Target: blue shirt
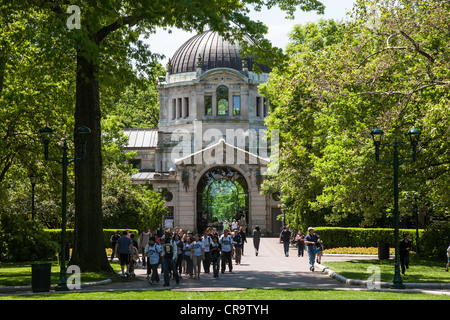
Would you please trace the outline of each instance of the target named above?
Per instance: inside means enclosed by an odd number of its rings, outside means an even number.
[[[202,256],[202,249],[206,248],[205,247],[204,243],[201,241],[195,241],[193,247],[193,255],[196,256]]]
[[[212,240],[210,236],[205,237],[207,238],[204,237],[202,241],[204,243],[205,247],[205,252],[210,252],[210,245],[212,244]]]
[[[189,256],[190,254],[190,249],[192,248],[193,244],[193,243],[192,241],[189,245],[187,242],[183,244],[183,252],[185,256]]]
[[[222,251],[225,252],[231,252],[232,248],[232,240],[231,236],[228,235],[227,237],[223,236],[220,239],[220,243],[222,247]]]
[[[318,236],[314,233],[312,235],[310,234],[307,235],[304,240],[307,241],[314,242],[315,244],[318,240]],[[312,244],[307,244],[307,246],[312,246]]]
[[[130,244],[132,244],[132,240],[129,238],[124,236],[120,238],[119,238],[117,242],[118,244],[118,248],[119,254],[130,254]]]
[[[153,246],[152,246],[148,244],[145,249],[145,253],[146,253],[149,259],[150,264],[158,264],[159,262],[159,257],[160,259],[159,253],[162,251],[161,246],[155,243]]]

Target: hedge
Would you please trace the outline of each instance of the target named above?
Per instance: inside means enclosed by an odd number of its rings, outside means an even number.
[[[127,229],[103,229],[103,237],[105,245],[105,249],[110,247],[110,239],[113,233],[117,231],[121,233]],[[50,234],[51,239],[59,244],[61,243],[61,229],[45,229],[43,230],[49,234]],[[74,240],[74,229],[66,229],[66,243],[70,243],[72,248],[73,246]],[[128,229],[130,232],[136,234],[135,238],[136,242],[138,238],[138,230],[132,229]]]
[[[377,247],[377,242],[388,242],[390,247],[395,247],[395,234],[394,229],[388,228],[354,228],[332,227],[315,227],[315,233],[320,236],[325,248],[348,247]],[[404,233],[409,233],[410,239],[415,246],[416,242],[416,229],[399,229],[399,241],[402,241]],[[419,238],[426,231],[423,229],[419,229]]]

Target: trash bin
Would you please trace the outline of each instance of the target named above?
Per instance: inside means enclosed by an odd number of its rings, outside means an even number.
[[[378,259],[381,260],[385,259],[389,259],[389,243],[387,242],[379,242],[377,243],[378,249]]]
[[[35,292],[47,292],[50,290],[51,284],[51,263],[35,263],[37,264],[32,264],[32,291]]]

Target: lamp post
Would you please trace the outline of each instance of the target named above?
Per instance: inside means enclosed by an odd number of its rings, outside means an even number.
[[[49,158],[49,153],[48,149],[50,141],[49,137],[53,132],[52,128],[46,127],[40,129],[39,133],[43,136],[45,161],[46,160],[56,161],[62,165],[62,205],[61,203],[62,211],[61,234],[61,252],[60,273],[60,277],[57,285],[55,289],[57,291],[68,291],[67,283],[65,261],[66,249],[65,251],[66,243],[66,231],[67,185],[67,169],[69,164],[76,161],[85,159],[87,138],[84,136],[92,131],[88,127],[82,126],[75,131],[80,135],[80,139],[82,146],[80,157],[76,157],[72,159],[68,159],[68,147],[66,139],[64,139],[62,148],[63,154],[61,159],[53,158]]]
[[[35,186],[37,182],[37,177],[33,174],[35,173],[31,173],[30,176],[29,176],[32,189],[31,190],[31,212],[32,220],[36,219],[35,218]]]
[[[412,162],[416,161],[418,140],[421,133],[418,129],[410,129],[407,134],[409,135],[412,148],[411,158],[407,159],[399,159],[398,144],[397,139],[394,139],[393,146],[393,159],[380,159],[380,148],[383,131],[377,128],[370,131],[373,138],[375,149],[375,153],[376,161],[388,163],[393,166],[394,176],[393,182],[394,194],[394,204],[395,226],[395,274],[391,288],[398,289],[405,289],[400,273],[399,260],[399,214],[398,201],[399,197],[398,178],[399,166],[404,163],[408,162]]]

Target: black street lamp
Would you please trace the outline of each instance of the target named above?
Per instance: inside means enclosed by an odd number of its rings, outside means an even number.
[[[92,131],[87,127],[83,126],[77,129],[76,132],[80,135],[80,139],[82,146],[80,157],[77,157],[72,159],[68,159],[68,147],[66,139],[63,140],[63,154],[61,159],[49,158],[49,154],[48,147],[50,142],[49,135],[53,133],[52,129],[48,127],[43,128],[38,132],[43,136],[44,146],[44,152],[45,160],[50,160],[55,161],[61,164],[63,169],[62,186],[62,204],[61,243],[61,253],[60,276],[58,283],[55,289],[57,291],[68,291],[66,275],[65,259],[66,251],[65,249],[66,245],[65,236],[66,238],[66,230],[67,184],[67,172],[68,164],[78,160],[85,160],[86,146],[87,141],[85,135]]]
[[[35,186],[37,182],[37,177],[33,174],[35,173],[31,173],[30,176],[29,176],[32,189],[31,190],[31,212],[32,220],[36,219],[35,218]]]
[[[393,166],[394,174],[394,204],[395,226],[395,274],[391,288],[398,289],[405,289],[400,273],[399,260],[399,212],[398,203],[399,197],[398,178],[399,166],[404,163],[409,162],[415,162],[417,155],[417,148],[419,137],[421,133],[418,129],[412,129],[408,131],[412,148],[411,158],[407,159],[399,159],[397,139],[394,139],[393,146],[393,159],[380,159],[380,148],[383,131],[377,128],[370,131],[373,138],[375,149],[376,162],[383,162],[391,164]]]

